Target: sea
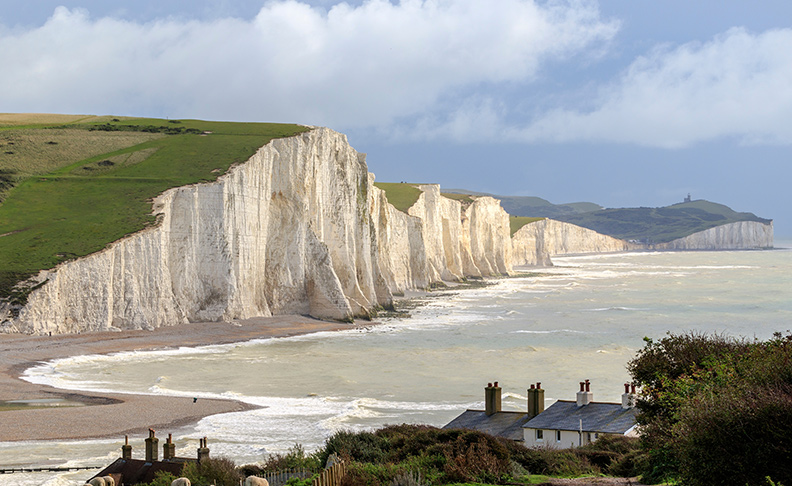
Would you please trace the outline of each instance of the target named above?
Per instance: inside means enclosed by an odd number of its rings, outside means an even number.
[[[418,423],[442,426],[467,408],[483,408],[484,386],[497,380],[503,389],[503,409],[526,410],[526,389],[539,381],[546,392],[546,403],[573,398],[580,382],[589,378],[595,401],[618,401],[629,376],[626,365],[644,345],[646,338],[657,340],[669,333],[700,332],[761,339],[792,329],[792,241],[777,241],[775,251],[647,252],[556,257],[552,268],[518,269],[521,273],[474,288],[454,287],[405,300],[410,316],[383,318],[367,327],[301,336],[195,348],[73,357],[41,364],[27,371],[24,379],[65,389],[138,393],[203,398],[231,398],[261,406],[256,410],[211,416],[189,426],[157,432],[161,438],[172,432],[179,456],[194,456],[200,437],[207,437],[212,456],[226,456],[241,464],[261,462],[267,454],[284,452],[298,443],[308,451],[319,449],[329,435],[340,430],[372,430],[387,424]],[[123,437],[108,440],[0,442],[0,467],[39,466],[105,466],[120,456]],[[98,469],[66,472],[0,474],[0,485],[80,485]],[[143,457],[143,436],[130,438],[135,457]]]

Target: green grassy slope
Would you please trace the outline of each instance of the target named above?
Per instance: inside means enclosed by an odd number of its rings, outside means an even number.
[[[402,183],[395,183],[375,182],[375,186],[385,191],[388,202],[402,212],[407,213],[408,209],[417,201],[422,192],[414,184]]]
[[[90,150],[70,151],[61,158],[56,156],[27,173],[11,167],[19,167],[19,161],[11,162],[11,154],[0,153],[0,170],[15,170],[13,184],[0,206],[0,296],[24,300],[25,292],[19,293],[12,288],[15,283],[43,269],[49,269],[61,262],[101,250],[109,243],[152,224],[151,199],[169,188],[215,180],[233,164],[245,161],[259,148],[274,138],[291,136],[308,129],[295,125],[277,124],[210,122],[196,120],[120,119],[108,122],[104,119],[97,122],[62,125],[72,138],[90,140]],[[53,130],[46,125],[28,127],[24,130]],[[5,126],[0,131],[1,136],[14,128]]]
[[[750,221],[769,223],[768,219],[760,218],[751,213],[738,213],[723,205],[703,200],[688,202],[660,208],[632,208],[610,209],[560,217],[559,220],[591,229],[600,233],[627,240],[638,240],[650,243],[663,243],[714,227],[740,221]]]

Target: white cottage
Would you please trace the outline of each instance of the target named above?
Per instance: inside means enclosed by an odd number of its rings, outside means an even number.
[[[621,403],[594,402],[590,386],[590,381],[580,382],[580,390],[577,394],[576,401],[559,400],[548,408],[529,420],[522,427],[525,446],[548,446],[558,448],[569,448],[585,445],[595,441],[603,435],[637,436],[635,400],[635,386],[626,384]]]

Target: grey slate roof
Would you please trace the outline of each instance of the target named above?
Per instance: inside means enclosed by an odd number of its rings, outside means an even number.
[[[467,410],[443,427],[445,429],[469,429],[484,432],[494,436],[503,437],[518,441],[524,441],[522,427],[528,420],[528,414],[524,412],[497,412],[488,417],[484,411],[474,410]]]
[[[577,407],[576,401],[559,400],[549,407],[543,412],[525,423],[524,428],[556,430],[578,431],[582,420],[583,431],[604,433],[623,434],[636,424],[637,408],[623,409],[621,404],[615,403],[592,402],[582,407]]]

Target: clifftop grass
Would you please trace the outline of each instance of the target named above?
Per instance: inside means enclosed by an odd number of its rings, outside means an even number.
[[[282,124],[211,122],[196,120],[173,120],[96,117],[53,125],[45,115],[35,115],[41,123],[34,125],[21,114],[16,118],[0,115],[0,160],[0,187],[6,181],[5,197],[0,204],[0,296],[23,302],[26,293],[13,290],[16,283],[43,269],[50,269],[62,262],[101,250],[110,243],[154,223],[150,200],[170,188],[215,180],[233,165],[249,159],[257,149],[275,138],[287,137],[309,130],[303,126]],[[25,126],[4,123],[10,117]]]
[[[402,183],[393,183],[375,182],[375,186],[385,191],[388,202],[402,212],[407,213],[410,207],[415,204],[422,192],[414,184]]]
[[[509,220],[510,222],[510,233],[512,237],[520,229],[527,224],[546,219],[542,217],[534,217],[514,216],[510,216]]]

